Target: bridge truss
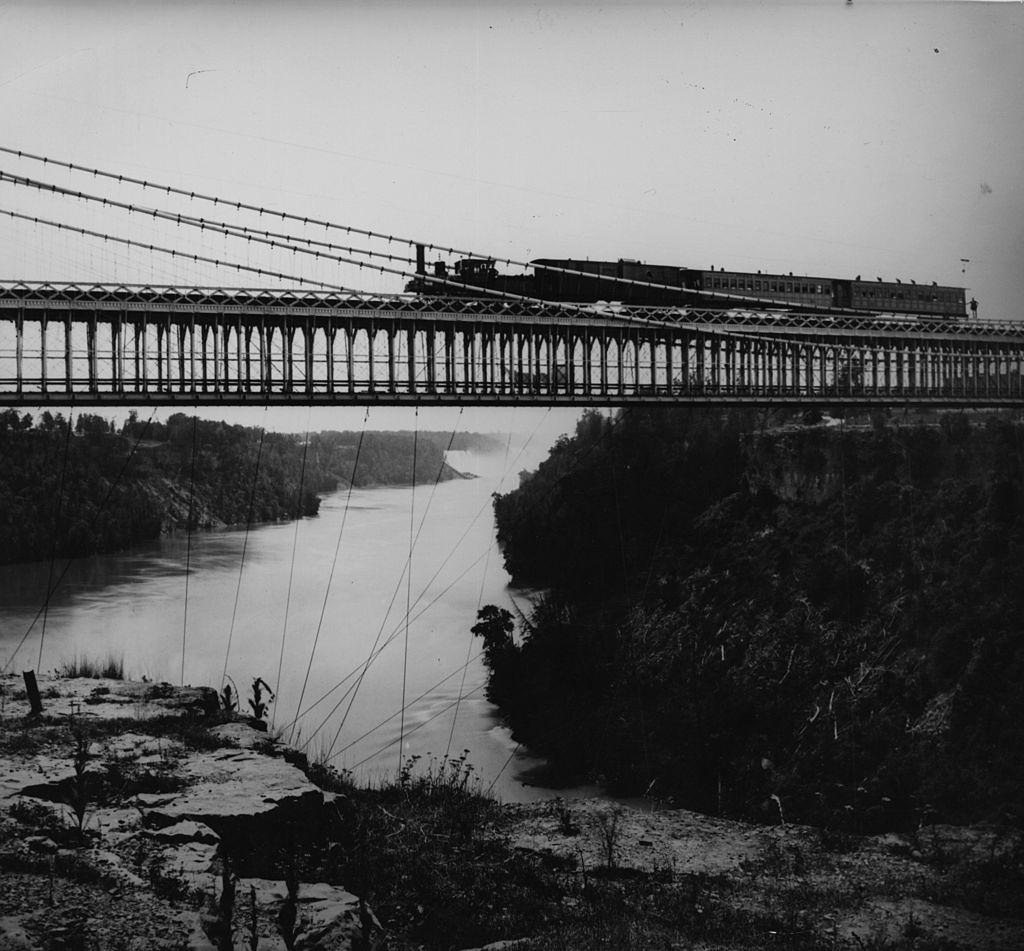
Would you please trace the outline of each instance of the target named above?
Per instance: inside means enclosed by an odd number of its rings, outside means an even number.
[[[393,404],[478,405],[777,404],[927,404],[951,406],[1024,406],[1024,325],[1008,322],[951,322],[896,318],[552,304],[524,301],[353,294],[316,291],[22,283],[0,283],[0,405]]]

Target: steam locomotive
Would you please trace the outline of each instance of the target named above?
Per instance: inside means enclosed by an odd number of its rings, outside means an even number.
[[[635,260],[602,261],[540,258],[530,262],[533,274],[513,275],[498,272],[493,258],[474,257],[458,259],[451,269],[442,259],[431,265],[433,281],[428,277],[423,246],[417,246],[417,276],[406,285],[406,291],[435,296],[481,297],[489,291],[553,301],[584,303],[611,301],[633,305],[664,306],[690,306],[702,309],[772,309],[816,311],[838,308],[865,313],[953,319],[966,318],[965,288],[897,281],[850,279],[714,269],[705,270],[648,264]]]

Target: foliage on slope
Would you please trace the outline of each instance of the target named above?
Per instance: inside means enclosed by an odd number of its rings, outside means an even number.
[[[365,432],[360,450],[358,432],[311,433],[307,450],[302,435],[267,432],[262,438],[259,429],[172,414],[165,422],[146,422],[133,413],[120,430],[98,415],[76,414],[70,433],[67,418],[44,411],[37,421],[12,409],[0,414],[0,563],[85,555],[122,549],[174,528],[200,528],[277,520],[317,514],[320,493],[353,483],[358,486],[412,483],[415,442],[415,480],[424,483],[457,476],[443,461],[450,434]],[[462,440],[471,444],[474,433]]]
[[[518,580],[551,588],[519,645],[488,651],[492,697],[504,707],[518,736],[576,772],[602,775],[620,791],[660,793],[690,807],[760,818],[796,818],[857,830],[905,827],[931,818],[1024,820],[1024,465],[1024,434],[1019,423],[1004,419],[933,418],[929,425],[760,430],[754,418],[705,413],[628,412],[614,422],[589,414],[530,480],[494,504],[507,565]]]

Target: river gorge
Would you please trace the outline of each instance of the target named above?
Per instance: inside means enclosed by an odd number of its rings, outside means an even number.
[[[469,635],[479,604],[529,607],[525,594],[511,591],[494,538],[490,494],[509,485],[525,460],[512,454],[449,453],[451,464],[479,477],[417,486],[341,489],[324,497],[317,517],[251,527],[166,536],[123,553],[54,562],[55,590],[44,615],[41,611],[52,576],[49,561],[0,567],[0,656],[15,669],[51,670],[76,657],[123,657],[126,676],[220,686],[224,670],[239,691],[244,709],[257,676],[276,690],[270,725],[316,758],[330,751],[332,764],[370,780],[393,775],[401,760],[420,755],[420,764],[466,751],[480,783],[506,801],[530,801],[555,792],[523,784],[524,774],[539,762],[519,750],[483,693],[487,676],[479,657],[481,643]],[[412,541],[411,578],[406,574]]]

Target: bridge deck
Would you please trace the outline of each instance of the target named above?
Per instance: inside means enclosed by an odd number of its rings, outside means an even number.
[[[1024,406],[1024,325],[1010,322],[955,322],[895,317],[552,304],[470,299],[234,288],[196,288],[8,282],[0,285],[0,404],[367,404],[591,405],[649,403],[778,404],[841,403]]]

